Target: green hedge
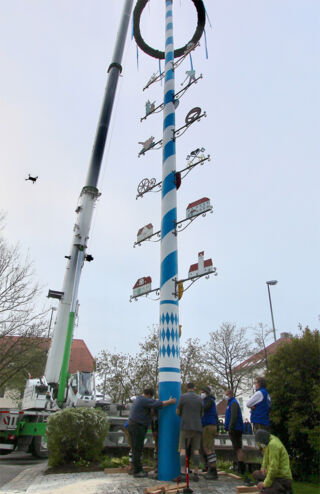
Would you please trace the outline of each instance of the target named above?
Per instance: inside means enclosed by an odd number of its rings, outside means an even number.
[[[69,408],[57,412],[50,417],[47,424],[47,433],[49,456],[49,466],[54,467],[60,465],[81,461],[92,462],[99,460],[101,456],[104,441],[108,432],[108,421],[105,413],[99,410],[88,408]]]

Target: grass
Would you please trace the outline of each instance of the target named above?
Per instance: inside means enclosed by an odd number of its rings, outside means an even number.
[[[295,482],[294,480],[293,485],[293,490],[294,494],[320,494],[320,486],[319,484],[315,484],[304,482]]]

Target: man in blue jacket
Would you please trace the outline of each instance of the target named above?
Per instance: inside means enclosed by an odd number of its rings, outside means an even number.
[[[201,419],[202,424],[203,428],[202,438],[203,444],[203,448],[208,464],[208,472],[206,475],[206,480],[217,480],[218,478],[216,463],[217,458],[214,447],[214,440],[217,434],[217,429],[218,417],[217,415],[215,399],[211,392],[210,388],[207,386],[202,389],[201,396],[203,400],[203,409],[204,413]]]
[[[238,402],[234,396],[231,389],[227,389],[225,392],[228,402],[226,411],[225,416],[225,430],[229,431],[229,436],[231,440],[234,450],[237,456],[238,462],[238,469],[239,473],[244,474],[246,470],[244,459],[244,454],[242,448],[242,440],[243,422],[241,410],[240,406]]]
[[[163,401],[153,399],[154,391],[152,388],[146,388],[142,395],[138,396],[134,402],[131,410],[128,422],[128,430],[130,437],[132,450],[133,472],[133,476],[140,478],[145,477],[149,474],[142,469],[141,458],[144,444],[144,440],[147,432],[148,427],[151,423],[152,418],[151,411],[153,409],[155,410],[176,403],[176,398],[171,397],[167,400]]]
[[[269,430],[270,426],[269,415],[271,407],[271,399],[269,394],[266,388],[267,386],[266,380],[262,377],[257,377],[255,380],[255,385],[256,391],[246,404],[247,407],[251,409],[251,415],[250,420],[253,425],[254,433],[261,429]]]

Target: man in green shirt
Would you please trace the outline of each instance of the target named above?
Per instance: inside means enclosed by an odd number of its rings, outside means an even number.
[[[291,473],[289,457],[285,447],[279,439],[265,430],[259,429],[255,435],[255,439],[261,449],[262,448],[264,455],[261,470],[253,472],[253,476],[258,483],[257,487],[265,494],[292,494],[292,473]]]

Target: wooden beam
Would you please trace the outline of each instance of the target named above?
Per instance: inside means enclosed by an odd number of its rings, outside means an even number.
[[[179,483],[173,484],[165,483],[163,484],[158,484],[154,486],[144,488],[144,494],[163,494],[161,493],[170,494],[175,494],[180,491],[181,492],[188,485],[185,483]]]
[[[228,476],[235,479],[240,480],[242,480],[242,477],[238,475],[232,473],[228,473],[227,471],[227,476]]]
[[[155,486],[149,487],[144,488],[143,494],[157,494],[163,492],[164,492],[165,488],[169,486],[171,484],[167,483],[162,483],[164,484],[159,484]]]
[[[105,468],[104,471],[105,474],[124,473],[128,473],[128,467],[124,467],[120,468],[118,467],[116,468]]]
[[[254,486],[237,486],[236,489],[236,494],[240,494],[255,493],[260,493],[261,491],[256,488],[258,487]]]

